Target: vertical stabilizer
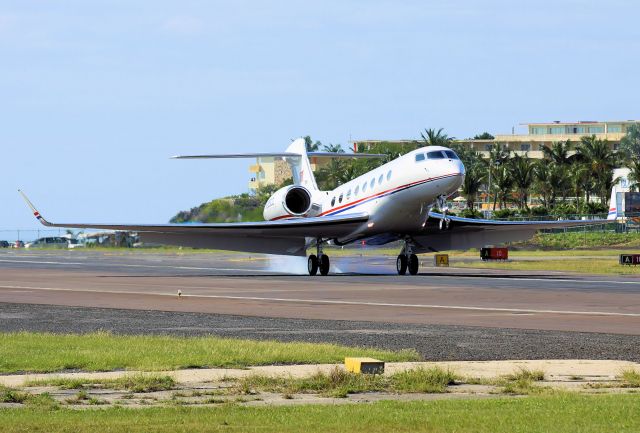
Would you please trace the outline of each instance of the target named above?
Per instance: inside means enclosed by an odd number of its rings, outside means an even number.
[[[300,185],[306,188],[310,191],[316,191],[318,188],[310,164],[307,153],[305,141],[303,138],[298,138],[292,142],[286,150],[287,153],[294,153],[300,155],[300,157],[286,157],[284,158],[291,168],[294,185]]]
[[[609,205],[609,209],[607,217],[607,220],[615,220],[618,218],[619,214],[618,204],[617,199],[617,190],[615,184],[612,189]]]

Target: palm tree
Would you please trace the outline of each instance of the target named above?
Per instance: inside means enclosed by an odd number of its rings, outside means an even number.
[[[514,184],[516,188],[518,196],[518,205],[520,209],[527,209],[528,207],[527,203],[529,195],[529,191],[534,180],[534,165],[530,159],[526,156],[516,155],[512,160],[512,173]]]
[[[635,123],[637,124],[630,125],[627,129],[626,135],[622,139],[620,143],[620,151],[624,154],[627,159],[633,158],[638,159],[640,158],[640,123]]]
[[[561,165],[569,165],[571,161],[568,154],[571,149],[571,143],[569,139],[565,141],[553,142],[550,147],[544,146],[542,150],[544,158],[556,164]]]
[[[511,170],[511,164],[510,160],[501,165],[495,172],[494,177],[494,184],[497,191],[497,197],[499,200],[501,209],[506,208],[506,203],[513,186],[513,180]]]
[[[630,170],[629,177],[631,191],[640,189],[640,124],[636,123],[628,127],[625,137],[621,140],[620,147],[620,154],[625,158],[625,163]]]
[[[577,148],[577,153],[583,163],[587,164],[595,181],[595,191],[600,198],[601,202],[605,202],[608,194],[608,187],[613,175],[613,170],[618,162],[618,157],[614,151],[610,149],[608,141],[599,139],[594,135],[588,137],[582,137],[581,142]]]
[[[571,167],[570,180],[576,199],[576,210],[580,210],[580,200],[583,194],[591,189],[591,175],[589,167],[585,164],[579,161],[575,161]]]
[[[467,168],[466,173],[462,187],[462,193],[465,197],[467,201],[467,206],[470,210],[474,210],[474,202],[486,175],[486,171],[479,165],[473,165]]]
[[[425,146],[441,146],[448,147],[453,139],[443,132],[444,131],[443,127],[437,130],[431,128],[427,128],[424,133],[420,133]]]
[[[630,172],[628,176],[628,179],[630,183],[630,190],[634,191],[640,189],[640,159],[634,158],[627,162]]]
[[[559,195],[564,203],[565,202],[571,187],[571,182],[568,165],[554,164],[550,164],[550,175],[549,180],[552,187],[553,196],[552,194],[553,201],[552,205],[554,205]]]
[[[489,151],[489,156],[487,162],[489,166],[488,168],[489,176],[489,182],[488,193],[491,194],[491,190],[496,189],[495,184],[491,185],[492,178],[495,178],[499,167],[507,163],[510,155],[510,152],[505,145],[503,145],[500,143],[494,143],[491,147]],[[497,200],[497,194],[494,194],[493,206],[493,210],[495,211]]]
[[[313,152],[317,151],[320,147],[322,142],[318,141],[313,142],[313,141],[310,136],[309,137],[308,135],[304,137],[305,143],[306,148],[307,152]]]
[[[329,144],[323,146],[323,151],[327,152],[340,153],[344,153],[344,151],[341,145],[339,144]]]
[[[544,208],[549,208],[551,206],[554,189],[550,180],[552,167],[547,161],[540,160],[535,163],[534,169],[535,179],[535,190],[541,197]]]

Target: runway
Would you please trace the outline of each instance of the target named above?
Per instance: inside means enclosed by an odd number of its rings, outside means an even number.
[[[76,251],[8,251],[0,252],[0,315],[38,318],[34,311],[53,314],[57,306],[102,308],[100,316],[129,317],[132,321],[137,311],[172,312],[191,323],[198,317],[208,324],[213,316],[224,322],[230,317],[245,318],[247,335],[260,332],[250,329],[257,320],[273,320],[280,335],[289,324],[306,329],[352,329],[355,323],[372,332],[390,329],[413,336],[413,340],[401,339],[407,348],[417,344],[427,330],[437,330],[438,338],[445,339],[452,333],[469,343],[461,330],[482,330],[484,336],[505,334],[505,330],[521,338],[532,338],[544,346],[552,335],[557,341],[557,351],[567,348],[566,335],[579,336],[585,350],[607,357],[617,353],[625,359],[633,359],[640,336],[640,279],[632,277],[604,277],[535,272],[522,272],[423,267],[419,276],[395,276],[393,258],[334,257],[332,263],[340,273],[326,277],[290,274],[305,270],[305,259],[229,254],[192,253]],[[48,320],[49,325],[24,325],[5,317],[0,325],[4,330],[29,329],[65,331],[57,328],[55,319]],[[85,308],[60,310],[78,316],[81,323]],[[497,359],[476,351],[466,359]],[[606,341],[617,342],[603,353]],[[176,332],[190,333],[178,324]],[[411,329],[422,329],[422,334],[411,333]],[[148,326],[142,326],[145,332],[154,331]],[[363,274],[353,274],[358,268]]]

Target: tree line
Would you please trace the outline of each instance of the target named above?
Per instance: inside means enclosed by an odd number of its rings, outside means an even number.
[[[473,217],[481,216],[475,206],[479,199],[483,197],[488,200],[496,218],[501,218],[514,216],[592,214],[606,212],[608,200],[613,183],[613,169],[624,166],[630,169],[629,179],[636,189],[640,182],[640,123],[630,126],[618,149],[613,151],[607,141],[593,135],[581,137],[579,141],[556,142],[542,148],[543,159],[535,159],[509,151],[503,143],[493,143],[487,157],[450,137],[441,129],[426,129],[420,135],[420,139],[409,143],[379,142],[366,147],[360,143],[356,151],[361,152],[386,154],[382,159],[333,159],[314,173],[320,190],[331,190],[406,153],[424,146],[443,146],[451,148],[459,155],[466,168],[466,176],[460,192],[466,201],[467,208],[462,211],[462,216]],[[251,194],[246,193],[214,200],[175,215],[170,222],[225,222],[262,220],[262,207],[273,192],[291,183],[290,178],[279,185],[268,185]],[[305,140],[307,151],[346,152],[340,144],[323,144],[306,136]],[[486,132],[473,137],[477,139],[494,139]],[[530,206],[530,196],[535,196],[538,205]],[[517,212],[508,208],[510,204],[515,205]]]
[[[509,203],[514,203],[522,216],[537,215],[558,215],[606,213],[609,197],[614,183],[613,174],[615,168],[628,167],[630,171],[629,179],[636,189],[640,174],[640,124],[630,126],[618,149],[614,151],[607,140],[598,138],[594,135],[581,137],[578,141],[561,141],[542,147],[543,159],[534,159],[509,151],[503,143],[493,143],[486,158],[464,145],[451,142],[450,146],[459,154],[468,171],[462,189],[462,194],[467,200],[468,213],[475,214],[474,206],[480,193],[484,193],[490,199],[492,210],[499,206],[501,210],[494,213],[497,218],[511,216],[514,212],[506,209]],[[529,207],[531,194],[535,196],[540,206]]]

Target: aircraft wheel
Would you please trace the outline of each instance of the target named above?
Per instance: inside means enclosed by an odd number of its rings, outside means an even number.
[[[416,275],[418,272],[419,266],[419,262],[418,258],[415,254],[411,254],[409,257],[408,264],[409,273],[412,275]]]
[[[396,265],[398,274],[400,275],[404,275],[406,274],[407,266],[407,258],[404,254],[400,254],[397,258]]]
[[[326,276],[329,272],[330,267],[330,263],[329,256],[322,254],[319,258],[319,266],[320,274],[324,276]]]
[[[308,269],[309,275],[314,276],[317,274],[319,262],[318,264],[318,259],[315,254],[311,254],[308,258]]]

